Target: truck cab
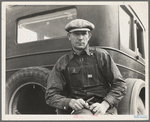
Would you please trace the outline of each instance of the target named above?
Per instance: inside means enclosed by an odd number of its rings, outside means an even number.
[[[5,114],[57,114],[54,108],[46,105],[44,97],[46,86],[46,80],[47,76],[54,65],[59,58],[63,55],[67,53],[71,50],[71,45],[67,37],[67,33],[64,29],[65,25],[72,20],[78,18],[87,20],[91,22],[95,25],[95,30],[92,31],[92,37],[89,43],[91,47],[99,47],[108,51],[112,57],[120,71],[123,77],[130,84],[132,81],[132,86],[138,84],[135,89],[136,93],[137,97],[134,98],[135,101],[140,99],[140,110],[134,106],[137,110],[130,110],[131,103],[125,108],[129,108],[122,113],[122,108],[117,110],[119,114],[133,114],[137,113],[142,114],[145,109],[145,43],[145,36],[146,30],[143,24],[138,15],[131,6],[123,5],[8,5],[6,8],[6,101],[5,99],[6,105]],[[132,89],[128,94],[131,96],[132,91],[135,96],[135,93]],[[119,106],[124,106],[125,102],[121,102]]]

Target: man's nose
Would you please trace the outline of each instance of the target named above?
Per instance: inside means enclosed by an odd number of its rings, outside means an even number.
[[[81,39],[79,40],[83,39],[83,35],[81,34],[79,34],[78,37],[78,39]]]

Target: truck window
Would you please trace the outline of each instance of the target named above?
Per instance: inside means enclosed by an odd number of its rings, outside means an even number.
[[[140,25],[139,22],[135,21],[136,25],[136,33],[137,39],[136,37],[137,41],[137,49],[141,57],[145,58],[144,49],[144,33],[143,29]]]
[[[74,19],[76,19],[77,13],[76,9],[74,8],[66,10],[60,11],[59,11],[47,14],[37,16],[28,18],[22,19],[18,21],[18,28],[17,33],[18,31],[17,38],[17,42],[20,44],[30,42],[39,41],[49,39],[62,37],[67,35],[67,34],[64,30],[65,25],[69,22]]]
[[[134,41],[133,36],[133,17],[127,9],[120,7],[119,8],[119,20],[120,26],[119,24],[120,28],[120,42],[121,46],[125,47],[134,51],[135,49]]]

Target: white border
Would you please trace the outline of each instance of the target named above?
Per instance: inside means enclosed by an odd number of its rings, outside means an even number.
[[[69,4],[74,5],[121,5],[119,4],[126,5],[134,5],[135,3],[146,4],[147,4],[148,7],[148,2],[146,1],[140,1],[128,2],[124,1],[120,2],[116,1],[112,2],[99,2],[95,1],[89,2],[85,1],[81,2],[77,1],[69,2],[71,1],[59,2],[61,1],[53,2],[55,1],[49,2],[45,1],[37,2],[29,2],[23,1],[19,2],[13,1],[15,2],[2,2],[2,19],[1,17],[2,23],[2,29],[1,27],[2,33],[2,43],[1,47],[2,51],[1,56],[2,54],[2,86],[2,120],[41,120],[148,120],[149,118],[149,99],[150,98],[146,97],[147,113],[147,115],[139,117],[135,117],[134,115],[111,115],[106,117],[106,115],[96,116],[87,116],[89,115],[84,116],[80,115],[81,116],[73,115],[33,115],[5,115],[5,84],[6,78],[5,80],[6,73],[5,75],[6,68],[5,70],[6,64],[6,60],[5,62],[6,56],[6,51],[5,53],[6,47],[6,6],[9,5],[71,5]],[[148,65],[149,67],[148,58],[148,51],[149,47],[148,42],[149,36],[148,36],[146,38],[147,42],[146,43],[146,53],[147,51],[146,58],[146,82],[146,86],[149,86],[149,78]],[[146,87],[146,96],[149,96],[149,87]],[[146,30],[150,30],[148,28],[148,10],[147,12],[147,25]],[[148,32],[147,31],[147,36],[148,34]]]

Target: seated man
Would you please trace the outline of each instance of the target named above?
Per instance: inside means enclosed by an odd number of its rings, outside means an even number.
[[[119,102],[123,97],[125,93],[126,88],[125,83],[117,67],[108,52],[98,47],[89,47],[88,43],[92,35],[91,32],[95,27],[92,23],[82,19],[77,19],[72,21],[66,25],[65,29],[68,33],[68,38],[71,43],[72,47],[71,52],[61,57],[56,63],[48,77],[46,95],[46,103],[51,106],[56,107],[60,114],[85,114],[92,115],[117,114],[117,106]]]

